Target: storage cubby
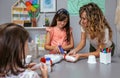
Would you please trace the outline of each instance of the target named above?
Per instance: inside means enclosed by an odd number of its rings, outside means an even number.
[[[27,10],[26,9],[25,2],[23,0],[19,0],[12,6],[11,11],[11,18],[12,22],[19,24],[23,26],[25,22],[26,24],[26,22],[29,23],[31,22],[30,17]]]
[[[35,42],[38,46],[38,50],[45,50],[44,47],[46,35],[46,32],[45,27],[25,27],[25,29],[29,32],[31,39],[32,37],[33,42]]]

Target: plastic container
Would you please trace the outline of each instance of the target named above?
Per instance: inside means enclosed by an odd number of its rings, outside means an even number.
[[[27,55],[26,60],[25,58],[26,64],[29,64],[30,63],[32,59],[32,55]]]
[[[51,58],[52,65],[53,64],[60,62],[63,58],[63,55],[59,54],[48,54],[43,57],[47,58]]]
[[[93,55],[89,55],[88,58],[88,62],[87,60],[88,63],[93,64],[98,63],[96,61],[96,57]]]
[[[48,70],[48,72],[51,72],[52,71],[51,66],[51,59],[50,58],[46,58],[46,63]]]
[[[74,62],[76,61],[76,58],[72,57],[74,56],[64,55],[64,59],[67,61]]]
[[[64,51],[62,47],[61,46],[60,44],[59,46],[58,46],[61,53],[62,54],[64,54]]]
[[[104,53],[100,52],[100,63],[107,64],[111,63],[111,52],[109,53]]]
[[[107,64],[111,63],[111,54],[112,48],[110,47],[108,48],[106,48],[100,49],[100,63]]]

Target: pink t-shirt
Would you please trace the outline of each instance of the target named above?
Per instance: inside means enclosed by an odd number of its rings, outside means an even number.
[[[57,27],[47,27],[46,30],[47,31],[50,33],[51,46],[56,46],[60,45],[65,46],[69,44],[66,39],[67,39],[66,36],[66,30],[61,30]],[[70,34],[72,32],[70,28]]]

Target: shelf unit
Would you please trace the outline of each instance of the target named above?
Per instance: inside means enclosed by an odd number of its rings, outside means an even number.
[[[25,29],[30,30],[45,30],[47,28],[45,27],[24,27]]]
[[[25,29],[29,32],[30,36],[34,42],[38,45],[38,50],[40,50],[45,51],[44,47],[46,35],[46,27],[25,27]]]
[[[23,0],[19,0],[12,6],[11,11],[11,19],[13,23],[15,23],[19,24],[23,26],[26,21],[28,23],[31,22],[30,17],[27,10],[26,9],[25,2]]]

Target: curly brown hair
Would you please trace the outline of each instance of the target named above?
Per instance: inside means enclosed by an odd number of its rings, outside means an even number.
[[[79,14],[81,18],[81,14],[84,12],[86,12],[86,16],[88,21],[88,26],[85,28],[84,28],[87,33],[88,34],[89,34],[91,39],[97,38],[98,39],[98,43],[100,44],[104,43],[105,33],[105,28],[108,28],[109,32],[109,39],[112,40],[112,31],[104,15],[103,14],[103,13],[100,8],[99,8],[97,4],[93,3],[89,3],[85,5],[84,4],[81,8],[80,6]]]

